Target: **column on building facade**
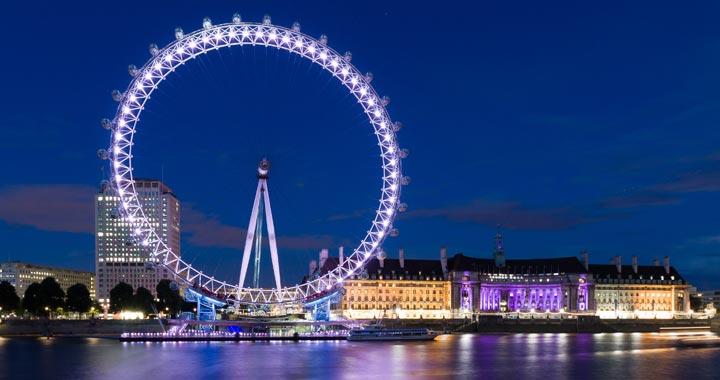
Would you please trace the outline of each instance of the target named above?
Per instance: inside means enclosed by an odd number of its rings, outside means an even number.
[[[677,302],[676,297],[675,288],[673,285],[671,288],[671,312],[674,313],[676,312],[676,304]]]
[[[479,308],[481,311],[485,311],[485,301],[486,297],[485,293],[485,289],[481,287],[480,290]]]
[[[481,288],[479,282],[476,281],[471,284],[471,288],[473,296],[473,301],[472,306],[473,312],[480,310],[482,309],[479,307],[480,299]]]

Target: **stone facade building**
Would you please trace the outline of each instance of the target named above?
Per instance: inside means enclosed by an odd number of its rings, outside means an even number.
[[[349,318],[361,319],[386,318],[442,318],[450,316],[450,282],[445,279],[441,262],[437,260],[425,260],[405,259],[402,248],[397,259],[372,259],[362,272],[344,281],[344,294],[341,301],[334,306],[334,312]],[[342,259],[338,257],[327,257],[327,249],[320,252],[320,263],[311,263],[311,276],[326,273],[339,265]]]
[[[620,256],[614,258],[614,263],[607,265],[600,265],[590,264],[590,269],[595,279],[597,314],[602,318],[672,318],[685,315],[690,312],[690,286],[674,267],[669,266],[669,257],[665,257],[663,266],[656,260],[653,266],[644,265],[638,265],[637,257],[633,257],[632,265],[622,265]]]
[[[21,299],[24,295],[25,291],[30,284],[42,282],[46,277],[53,277],[60,285],[66,293],[69,287],[79,283],[85,285],[90,293],[91,299],[95,300],[95,273],[91,272],[44,266],[14,261],[9,262],[5,262],[0,265],[0,281],[7,281],[15,287],[16,293]]]

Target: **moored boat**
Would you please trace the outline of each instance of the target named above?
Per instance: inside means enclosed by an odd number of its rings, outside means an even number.
[[[679,342],[679,346],[685,348],[707,348],[720,347],[720,337],[716,336],[703,336],[699,337],[695,337],[680,339]]]

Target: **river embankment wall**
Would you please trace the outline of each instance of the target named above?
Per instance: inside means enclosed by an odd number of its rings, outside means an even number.
[[[385,327],[398,328],[427,328],[438,331],[449,332],[484,333],[601,333],[624,332],[659,332],[661,327],[710,327],[713,332],[720,334],[720,318],[709,319],[644,320],[640,319],[634,320],[606,320],[593,317],[586,317],[575,319],[518,319],[486,318],[482,317],[475,321],[464,319],[419,319],[385,320],[381,322]],[[165,320],[104,320],[100,319],[80,320],[17,319],[15,320],[3,320],[0,324],[0,337],[27,336],[98,336],[117,337],[126,332],[146,333],[161,332],[168,327]]]
[[[162,332],[163,328],[160,324],[165,322],[161,320],[106,320],[98,319],[82,320],[16,319],[4,320],[0,324],[0,337],[23,336],[101,336],[106,336],[119,337],[122,333],[129,332]]]
[[[660,332],[662,327],[710,327],[713,332],[720,333],[720,319],[710,319],[600,319],[596,317],[581,317],[572,319],[522,319],[482,318],[478,320],[464,325],[455,330],[459,332],[498,333],[605,333],[624,332],[628,333],[635,332]]]

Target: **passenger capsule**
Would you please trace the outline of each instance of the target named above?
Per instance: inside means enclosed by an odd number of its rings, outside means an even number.
[[[133,237],[129,237],[131,236],[127,237],[126,237],[125,241],[125,245],[130,247],[135,245],[136,243],[136,239]]]
[[[400,203],[399,205],[398,203],[397,210],[400,212],[406,212],[408,208],[408,204],[406,203]]]
[[[269,14],[265,14],[263,17],[262,23],[265,25],[270,25],[272,22],[271,16]]]
[[[346,62],[350,63],[352,60],[352,56],[353,58],[352,52],[348,51],[346,51],[343,57]]]
[[[382,248],[378,248],[375,253],[375,257],[376,256],[378,260],[383,260],[387,258],[387,254],[386,253]]]
[[[132,64],[131,63],[128,67],[128,72],[130,76],[134,77],[138,74],[138,70],[136,66]]]
[[[239,13],[235,13],[232,18],[232,23],[238,25],[236,24],[240,24],[242,21],[241,15]]]
[[[104,117],[101,121],[101,125],[103,129],[110,130],[112,130],[113,126],[113,124],[109,119],[105,118]]]
[[[203,17],[202,25],[203,29],[207,30],[211,28],[212,27],[212,23],[210,18],[209,17],[205,17],[204,19]]]
[[[118,219],[120,216],[120,212],[116,209],[111,209],[109,213],[111,219]]]
[[[100,183],[101,192],[102,191],[104,191],[108,189],[109,187],[109,181],[107,180],[102,180]]]
[[[182,39],[184,37],[184,33],[182,28],[181,27],[177,27],[175,30],[175,38],[178,40]]]
[[[400,233],[399,229],[395,228],[393,228],[389,231],[389,235],[392,237],[398,237]]]
[[[109,158],[109,152],[105,149],[99,149],[97,152],[97,156],[101,159],[105,160]]]
[[[295,21],[292,25],[292,30],[296,32],[300,32],[301,28],[301,24],[297,21]]]
[[[146,261],[144,264],[146,270],[151,271],[155,269],[156,265],[156,263],[152,261]]]
[[[123,96],[121,92],[117,90],[113,90],[111,93],[111,95],[114,101],[119,102],[121,101]]]
[[[410,150],[406,148],[405,149],[401,149],[399,152],[399,157],[403,159],[408,157],[410,153]]]
[[[383,106],[386,106],[390,104],[390,97],[388,96],[383,96],[381,101]]]
[[[322,34],[319,39],[319,42],[323,45],[327,45],[328,40],[328,36],[324,34]]]
[[[371,72],[367,72],[364,78],[367,83],[371,83],[374,78],[374,74]]]
[[[149,45],[149,51],[150,53],[153,57],[158,55],[159,53],[159,49],[157,45],[153,43]]]
[[[404,187],[405,186],[409,185],[411,182],[411,177],[407,176],[404,176],[403,178],[402,176],[401,183]]]
[[[179,290],[179,286],[178,282],[174,281],[173,281],[171,282],[170,282],[169,286],[172,291],[176,291]]]
[[[402,128],[404,123],[397,121],[393,123],[393,131],[396,132],[400,131]]]

